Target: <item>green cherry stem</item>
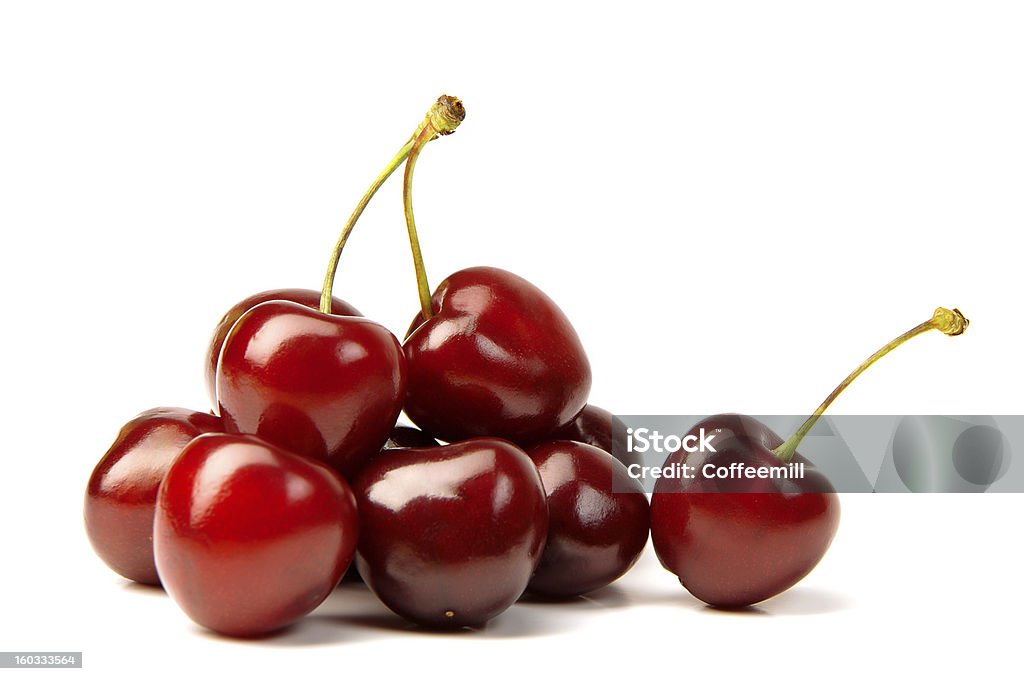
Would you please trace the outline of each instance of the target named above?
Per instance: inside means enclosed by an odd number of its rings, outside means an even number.
[[[326,314],[331,314],[333,287],[341,254],[356,223],[371,199],[399,165],[406,159],[413,145],[411,139],[397,153],[373,182],[356,206],[340,234],[332,252],[322,289],[320,303],[320,311]]]
[[[422,314],[424,320],[430,319],[433,315],[432,298],[416,227],[412,202],[412,182],[415,166],[421,151],[432,131],[428,126],[417,137],[409,154],[405,170],[403,186],[403,204],[405,218],[416,277],[419,298]]]
[[[332,252],[321,292],[320,311],[326,314],[331,313],[334,282],[341,254],[356,223],[372,198],[391,175],[409,156],[416,144],[417,140],[424,139],[420,146],[434,139],[438,136],[452,133],[464,117],[465,113],[461,103],[457,98],[442,95],[430,109],[414,133],[376,178],[359,201],[342,230]],[[433,130],[432,134],[424,136],[423,131],[428,129]]]
[[[415,272],[422,315],[424,320],[430,319],[434,313],[430,289],[417,232],[412,202],[412,184],[416,163],[424,146],[439,135],[451,134],[458,125],[465,117],[465,110],[461,101],[456,98],[444,96],[437,101],[449,115],[435,120],[428,120],[427,124],[415,135],[405,168],[403,187],[403,204],[406,223]]]
[[[950,310],[939,306],[931,319],[911,329],[888,343],[872,355],[840,383],[815,411],[788,440],[774,450],[779,459],[788,463],[794,455],[798,446],[828,408],[835,400],[853,381],[878,360],[910,339],[934,329],[938,330],[949,336],[956,336],[965,332],[970,321],[957,309]]]

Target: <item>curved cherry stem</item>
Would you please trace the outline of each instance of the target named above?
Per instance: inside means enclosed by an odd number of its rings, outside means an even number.
[[[322,289],[320,304],[320,311],[326,314],[331,314],[333,289],[334,282],[341,254],[356,223],[370,201],[379,189],[408,156],[413,145],[414,140],[410,139],[391,160],[366,191],[356,206],[342,230],[332,252]]]
[[[416,277],[422,315],[424,320],[431,318],[434,313],[430,289],[416,227],[412,202],[412,184],[416,163],[423,147],[438,136],[451,134],[465,117],[465,110],[461,101],[454,97],[442,96],[436,105],[440,108],[440,115],[431,118],[429,114],[424,126],[414,135],[413,144],[407,159],[403,185],[403,206]]]
[[[421,133],[428,128],[433,131],[420,145],[420,147],[440,135],[452,134],[465,115],[461,100],[443,94],[428,111],[424,119],[410,138],[389,162],[373,182],[357,204],[342,230],[331,254],[321,293],[320,311],[326,314],[331,313],[334,282],[341,254],[356,223],[372,198],[391,175],[409,156],[418,140],[424,137]]]
[[[853,381],[878,360],[907,341],[921,334],[934,329],[942,331],[945,335],[954,336],[963,334],[970,322],[958,309],[951,310],[941,307],[936,309],[932,318],[926,322],[918,325],[888,343],[872,355],[840,383],[815,411],[788,440],[773,451],[784,462],[789,462],[804,438],[812,429],[823,414],[835,400]]]
[[[424,321],[431,318],[434,313],[430,289],[416,227],[412,202],[412,183],[416,163],[424,145],[430,140],[435,132],[432,127],[428,125],[416,137],[406,163],[403,186],[403,205],[408,235],[416,276],[419,300]]]

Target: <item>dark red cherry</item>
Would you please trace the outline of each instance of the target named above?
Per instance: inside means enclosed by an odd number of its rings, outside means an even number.
[[[797,453],[791,462],[805,464],[804,479],[723,479],[703,476],[704,465],[727,468],[735,462],[754,467],[777,467],[783,464],[773,450],[784,443],[780,437],[754,418],[734,414],[714,416],[695,425],[688,433],[699,437],[701,428],[714,436],[712,445],[717,452],[677,452],[669,456],[664,466],[685,463],[694,467],[694,479],[661,477],[657,482],[651,504],[651,539],[662,565],[678,576],[682,585],[700,600],[719,607],[734,608],[761,602],[793,586],[811,571],[824,556],[837,530],[840,516],[839,501],[831,482]]]
[[[260,303],[276,300],[282,300],[295,302],[313,309],[319,309],[321,292],[307,289],[291,288],[283,288],[261,292],[248,297],[232,306],[225,314],[216,326],[208,347],[205,366],[205,377],[207,388],[213,404],[217,405],[216,386],[216,368],[222,345],[230,329],[243,314]],[[332,313],[345,316],[361,316],[358,310],[337,297],[332,297]]]
[[[225,341],[218,366],[217,391],[226,431],[255,434],[288,450],[324,461],[346,476],[384,446],[400,413],[405,392],[405,361],[399,343],[385,327],[363,318],[325,314],[292,302],[274,301],[262,303],[243,314],[232,328]]]
[[[591,386],[591,368],[578,336],[561,310],[542,291],[521,277],[493,267],[476,267],[458,271],[442,282],[433,295],[434,316],[422,322],[422,313],[414,320],[404,346],[408,361],[409,383],[405,411],[417,426],[445,441],[455,441],[476,436],[495,436],[518,442],[537,442],[570,422],[584,408]]]
[[[385,605],[408,620],[427,627],[450,628],[481,625],[510,607],[522,595],[541,555],[547,532],[547,511],[544,491],[537,469],[525,453],[511,443],[497,439],[481,438],[444,446],[419,449],[397,449],[370,460],[353,485],[359,507],[361,539],[357,554],[358,569],[364,580]]]
[[[556,432],[552,437],[559,439],[572,440],[594,446],[611,454],[628,468],[632,464],[643,465],[643,460],[640,454],[629,450],[625,424],[610,412],[589,403],[578,416],[570,423]]]
[[[695,452],[678,451],[667,457],[666,467],[689,466],[689,475],[661,476],[656,484],[651,504],[651,537],[659,559],[694,596],[714,606],[732,608],[752,605],[790,588],[812,570],[826,552],[839,526],[839,501],[832,484],[796,451],[799,445],[833,401],[867,368],[907,340],[934,329],[952,337],[962,334],[970,323],[958,309],[936,308],[931,319],[902,334],[871,355],[841,383],[786,442],[760,422],[747,416],[731,414],[714,416],[695,425],[682,439],[702,443]],[[793,464],[803,464],[801,471],[769,477],[772,471]],[[756,477],[730,473],[732,469],[753,473]]]
[[[154,545],[157,567],[166,591],[192,620],[222,634],[245,637],[264,634],[284,627],[315,609],[334,589],[351,560],[357,542],[358,520],[354,497],[346,482],[324,464],[288,452],[250,435],[209,434],[194,439],[185,448],[160,485],[154,528]]]
[[[584,594],[610,584],[628,571],[639,557],[647,541],[650,524],[648,501],[640,482],[628,475],[624,466],[605,451],[580,442],[553,441],[531,448],[528,453],[540,473],[548,499],[549,528],[547,541],[539,564],[529,583],[528,590],[539,595],[559,598]]]
[[[153,558],[153,519],[158,487],[171,464],[188,442],[200,434],[223,431],[220,418],[212,415],[179,408],[158,408],[143,412],[123,426],[114,442],[95,467],[88,483],[84,508],[85,527],[94,550],[109,567],[127,579],[146,584],[160,584]]]

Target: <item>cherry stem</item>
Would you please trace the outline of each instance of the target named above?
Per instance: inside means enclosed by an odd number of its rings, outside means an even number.
[[[332,299],[334,282],[341,254],[356,223],[370,201],[379,189],[396,169],[404,162],[413,146],[413,142],[411,138],[389,162],[364,194],[353,211],[340,234],[332,252],[322,289],[320,303],[320,311],[325,314],[331,314],[332,308]]]
[[[424,137],[421,132],[429,128],[434,132],[425,138],[420,146],[434,139],[438,136],[452,134],[465,115],[461,102],[456,98],[442,95],[430,109],[414,133],[376,178],[357,204],[342,230],[332,252],[321,292],[320,311],[325,314],[331,314],[333,287],[341,254],[356,223],[372,198],[391,175],[409,156],[418,140]]]
[[[423,129],[414,142],[406,163],[403,187],[403,202],[405,218],[417,283],[418,293],[422,315],[424,320],[430,319],[434,313],[430,288],[424,263],[415,222],[412,200],[412,183],[415,166],[424,145],[433,131],[431,127],[427,126]]]
[[[773,451],[779,459],[788,463],[794,456],[797,448],[805,437],[813,428],[822,415],[835,400],[853,381],[878,360],[910,339],[934,329],[941,330],[945,335],[954,336],[962,334],[968,328],[969,320],[957,309],[950,310],[939,306],[931,319],[911,329],[888,343],[872,355],[840,383],[815,411],[788,440]]]
[[[422,316],[425,321],[434,315],[431,293],[418,236],[412,202],[412,184],[416,163],[424,146],[438,136],[451,134],[465,117],[465,110],[461,101],[453,97],[442,96],[437,102],[442,114],[432,119],[429,114],[424,126],[416,133],[406,164],[403,186],[403,205],[410,246],[416,277]]]

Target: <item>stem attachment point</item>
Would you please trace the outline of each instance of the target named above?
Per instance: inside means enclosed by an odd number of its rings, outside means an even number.
[[[463,103],[459,98],[442,94],[428,112],[426,121],[438,134],[443,136],[452,134],[465,118],[466,112]]]
[[[935,325],[935,328],[950,336],[955,336],[963,334],[966,330],[970,322],[959,309],[955,308],[951,310],[941,307],[935,310],[932,321]]]

